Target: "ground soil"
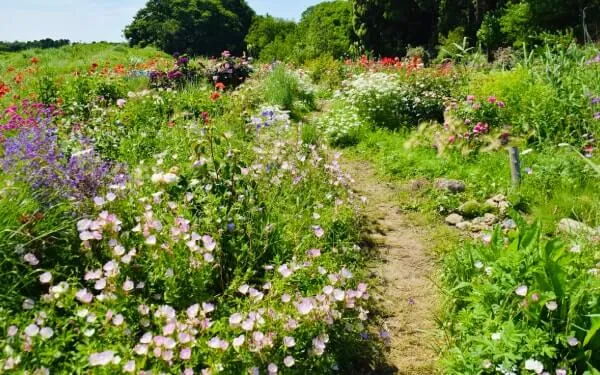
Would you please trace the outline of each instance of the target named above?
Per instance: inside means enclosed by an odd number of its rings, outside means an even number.
[[[382,311],[381,324],[388,330],[390,338],[386,369],[377,370],[376,374],[390,374],[431,375],[436,373],[436,348],[440,336],[435,321],[435,316],[439,307],[438,289],[435,285],[436,269],[431,249],[432,240],[428,237],[427,228],[420,226],[413,218],[403,214],[396,203],[397,187],[390,183],[383,182],[370,163],[343,158],[343,167],[354,178],[354,191],[368,199],[364,213],[369,224],[367,233],[377,258],[372,263],[372,272],[379,282],[376,295]]]

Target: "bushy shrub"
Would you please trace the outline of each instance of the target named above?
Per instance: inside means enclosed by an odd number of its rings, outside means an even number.
[[[201,75],[202,66],[199,66],[186,55],[176,54],[173,56],[175,60],[174,67],[168,71],[152,70],[149,75],[151,87],[159,89],[172,89],[176,88],[181,89],[187,84],[197,82]]]
[[[245,82],[252,71],[248,61],[242,58],[236,58],[232,56],[229,51],[223,51],[221,59],[211,61],[211,64],[205,72],[205,76],[210,82],[216,86],[222,86],[223,88],[234,89]]]
[[[349,104],[357,108],[361,116],[378,126],[394,129],[417,126],[422,121],[436,120],[440,121],[443,119],[444,101],[449,94],[449,82],[447,77],[423,74],[408,75],[402,79],[399,75],[380,72],[376,73],[362,73],[351,80],[345,82],[342,95]]]
[[[330,90],[335,90],[339,88],[342,82],[346,79],[347,70],[343,62],[335,59],[327,54],[318,58],[306,62],[305,65],[309,73],[310,77],[315,84],[323,85]]]
[[[332,145],[341,147],[350,146],[357,144],[361,141],[360,136],[361,132],[369,127],[368,125],[358,112],[356,108],[347,106],[345,102],[341,101],[336,101],[333,106],[316,121],[319,130]]]

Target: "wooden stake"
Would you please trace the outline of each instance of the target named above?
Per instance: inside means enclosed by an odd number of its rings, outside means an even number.
[[[509,150],[510,162],[512,182],[513,187],[519,187],[521,183],[521,167],[520,162],[519,151],[517,147],[510,147]]]

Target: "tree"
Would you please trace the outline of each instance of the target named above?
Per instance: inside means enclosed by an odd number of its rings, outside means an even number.
[[[169,53],[184,52],[192,54],[217,55],[225,49],[238,54],[244,50],[244,38],[250,27],[254,13],[245,0],[149,0],[145,7],[136,14],[132,23],[126,27],[124,33],[130,44],[142,46],[153,45]]]
[[[435,27],[437,20],[434,12],[437,12],[437,1],[395,0],[353,0],[353,12],[354,16],[353,23],[355,32],[365,48],[379,55],[396,56],[405,54],[407,46],[427,45],[432,44],[431,32]]]
[[[255,16],[245,40],[249,49],[255,55],[260,56],[261,52],[270,44],[276,44],[280,46],[285,43],[286,38],[295,32],[297,26],[295,22],[273,17],[269,15],[264,16]],[[268,48],[269,54],[273,53],[272,48]]]
[[[303,13],[298,28],[299,39],[300,39],[298,48],[304,58],[314,58],[324,54],[328,54],[336,58],[338,58],[348,54],[351,45],[356,39],[353,28],[352,21],[352,5],[349,1],[337,0],[339,1],[324,2],[308,8]]]

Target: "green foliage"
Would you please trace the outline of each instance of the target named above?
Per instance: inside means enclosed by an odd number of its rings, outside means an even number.
[[[580,246],[570,252],[568,246],[557,241],[546,241],[542,239],[540,226],[536,224],[529,226],[523,220],[515,218],[519,223],[519,229],[506,235],[498,228],[492,237],[489,245],[471,245],[460,248],[447,255],[444,262],[445,287],[450,293],[448,297],[448,308],[442,319],[452,323],[445,326],[453,338],[443,360],[449,371],[467,373],[494,373],[498,366],[514,371],[519,371],[529,366],[525,362],[539,361],[546,370],[553,372],[565,368],[568,372],[599,371],[600,363],[593,353],[599,349],[600,342],[594,317],[599,313],[598,294],[599,279],[594,276],[594,255],[591,248]]]
[[[254,12],[247,4],[245,0],[199,0],[191,1],[175,0],[171,1],[151,0],[137,14],[132,23],[125,28],[124,33],[131,46],[144,46],[153,45],[171,54],[177,52],[212,56],[219,55],[224,49],[236,54],[241,54],[244,49],[244,38],[250,28]]]
[[[506,9],[499,21],[502,33],[506,36],[505,42],[512,43],[515,47],[520,47],[527,42],[533,31],[531,28],[533,27],[531,20],[532,20],[531,5],[527,2],[510,4]]]
[[[330,144],[339,147],[345,147],[357,145],[361,140],[362,133],[369,127],[368,122],[363,119],[357,108],[350,106],[343,100],[335,100],[325,113],[316,120],[319,130],[324,136]]]
[[[449,32],[446,36],[441,36],[438,47],[438,60],[441,60],[445,58],[454,58],[457,54],[461,52],[461,48],[460,48],[465,40],[465,32],[464,27],[457,27]]]
[[[273,57],[270,51],[266,51],[264,56],[263,51],[268,46],[272,44],[283,44],[283,41],[291,34],[295,33],[297,25],[292,21],[276,18],[269,15],[264,16],[260,15],[253,18],[252,24],[245,38],[249,53],[254,56],[259,56],[263,60],[268,60]],[[287,54],[282,54],[281,58],[292,55],[290,50]]]
[[[363,118],[375,125],[392,129],[398,129],[404,127],[414,127],[423,121],[435,120],[442,121],[443,115],[445,98],[449,96],[451,88],[457,77],[437,73],[436,69],[429,71],[420,71],[410,74],[402,72],[398,74],[378,72],[362,73],[346,83],[342,95],[349,105],[354,106]]]
[[[332,56],[337,59],[349,55],[351,44],[356,40],[352,26],[352,8],[350,2],[342,0],[335,1],[324,2],[308,8],[302,15],[300,22],[296,25],[288,21],[278,20],[271,17],[256,18],[254,27],[248,36],[247,42],[259,46],[261,59],[265,61],[275,60],[294,61],[298,63],[303,63],[308,60],[317,59],[323,56]]]
[[[301,35],[297,47],[298,58],[301,62],[307,59],[313,59],[325,54],[331,55],[335,58],[340,58],[349,54],[351,44],[354,40],[354,34],[352,26],[352,6],[349,1],[338,0],[330,2],[324,2],[308,8],[302,15],[297,32]]]
[[[70,41],[66,39],[61,39],[55,40],[48,38],[45,39],[22,42],[17,41],[13,42],[6,42],[0,41],[0,52],[16,52],[35,48],[42,49],[59,48],[70,44]]]
[[[435,10],[429,6],[428,2],[380,0],[353,0],[353,21],[354,29],[359,39],[367,50],[372,51],[379,55],[388,56],[400,56],[404,55],[409,45],[427,45],[431,43],[431,33],[435,31],[435,21],[432,14]]]
[[[343,62],[334,58],[329,55],[323,55],[315,59],[307,61],[305,65],[313,82],[316,84],[324,85],[328,90],[335,90],[340,87],[340,86],[346,77],[347,73],[347,69]]]
[[[364,280],[366,258],[355,244],[360,240],[358,219],[346,179],[338,163],[322,151],[320,134],[314,124],[302,125],[291,121],[286,113],[260,105],[267,99],[287,105],[298,115],[315,106],[308,74],[279,67],[272,73],[215,97],[214,87],[200,82],[169,90],[150,88],[148,80],[132,77],[140,69],[171,63],[156,58],[156,51],[106,49],[110,71],[90,70],[91,61],[105,66],[94,47],[75,49],[72,57],[56,51],[40,54],[40,68],[27,77],[20,95],[36,90],[50,102],[57,92],[60,108],[52,122],[58,151],[74,155],[73,144],[82,140],[87,148],[77,153],[94,152],[128,173],[99,187],[94,197],[63,197],[51,206],[41,199],[45,186],[18,182],[18,171],[4,169],[0,178],[0,280],[5,286],[0,293],[0,367],[2,371],[30,373],[64,373],[177,372],[204,371],[241,374],[278,366],[281,372],[317,374],[367,372],[362,363],[378,362],[379,343],[365,323],[371,303]],[[27,55],[0,60],[3,73],[8,63],[19,69],[28,68]],[[83,62],[68,63],[80,53]],[[32,125],[43,127],[33,115]],[[2,141],[0,158],[6,150]]]
[[[282,66],[278,65],[266,78],[263,84],[264,96],[265,102],[279,107],[284,110],[290,111],[294,117],[299,117],[304,113],[315,108],[314,95],[310,88],[303,84],[297,76],[289,72]]]

